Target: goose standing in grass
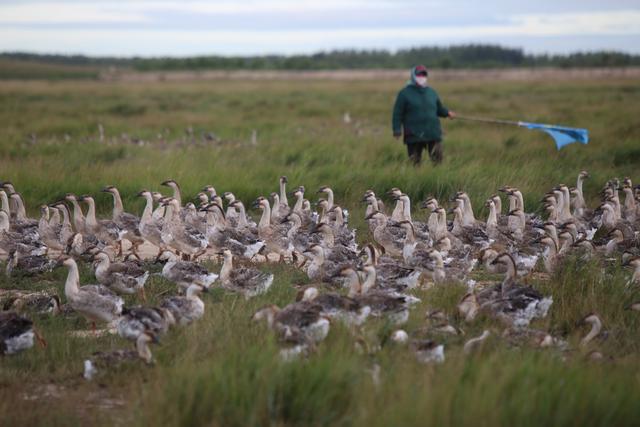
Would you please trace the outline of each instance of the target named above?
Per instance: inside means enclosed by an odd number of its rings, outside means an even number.
[[[9,277],[16,275],[30,276],[52,271],[56,265],[56,261],[51,259],[44,255],[22,255],[20,250],[16,249],[9,254],[6,267],[6,276]]]
[[[180,216],[180,205],[178,200],[173,197],[163,202],[170,209],[165,218],[162,231],[162,240],[169,246],[175,249],[184,255],[196,259],[205,252],[208,245],[208,240],[205,235],[196,229],[184,223]]]
[[[170,180],[166,180],[161,183],[162,186],[166,186],[172,189],[173,191],[173,196],[172,198],[176,200],[179,208],[183,207],[182,200],[181,191],[180,187],[176,181],[172,179],[168,179]],[[215,188],[213,196],[215,196]],[[179,210],[178,208],[178,212],[179,214]]]
[[[322,308],[317,304],[305,302],[296,302],[288,305],[281,309],[275,305],[271,305],[264,307],[256,312],[252,319],[255,321],[266,321],[269,328],[274,330],[284,339],[297,337],[301,344],[313,344],[322,341],[327,337],[330,327],[330,320],[322,314]]]
[[[106,242],[111,246],[119,248],[118,253],[121,254],[122,252],[121,240],[123,231],[121,230],[113,220],[97,220],[96,215],[95,202],[92,196],[86,195],[78,197],[78,201],[87,203],[88,207],[87,213],[85,219],[85,231],[89,234],[95,236],[98,240]]]
[[[154,307],[136,306],[134,307],[124,308],[118,323],[117,329],[120,336],[128,340],[135,342],[140,335],[149,331],[158,336],[164,335],[177,322],[169,309],[160,307]]]
[[[150,331],[146,331],[143,333],[139,334],[135,341],[136,345],[136,350],[127,350],[121,349],[109,351],[102,351],[96,352],[89,358],[84,360],[83,365],[83,378],[87,380],[91,380],[101,372],[116,368],[122,364],[129,363],[141,360],[146,364],[152,364],[153,357],[148,344],[159,342],[157,335]]]
[[[391,256],[396,257],[402,257],[402,250],[403,246],[402,241],[404,237],[399,227],[391,226],[389,224],[386,216],[379,212],[375,212],[365,219],[367,220],[371,219],[375,220],[377,224],[373,231],[374,240],[385,249],[385,252]]]
[[[365,258],[364,265],[370,265],[375,267],[376,271],[377,280],[383,283],[390,283],[408,287],[409,288],[414,288],[418,285],[422,274],[420,270],[400,264],[388,256],[379,256],[377,251],[372,244],[366,244],[361,253]]]
[[[85,233],[85,224],[86,220],[79,202],[79,198],[75,194],[71,193],[67,193],[64,198],[64,199],[72,204],[73,210],[73,217],[72,215],[73,227],[76,232]]]
[[[272,284],[274,279],[274,275],[269,273],[265,273],[257,269],[246,267],[233,267],[233,255],[229,249],[224,249],[220,254],[223,258],[223,264],[220,273],[220,279],[222,287],[228,290],[242,294],[246,299],[266,293]]]
[[[144,198],[146,203],[138,225],[141,237],[158,248],[159,254],[166,246],[166,245],[162,238],[163,218],[153,219],[153,194],[147,190],[142,190],[137,195]]]
[[[136,293],[144,300],[146,300],[144,286],[149,276],[149,272],[140,267],[139,265],[132,261],[124,262],[112,263],[109,255],[104,252],[99,252],[94,256],[97,263],[95,270],[95,276],[99,283],[120,294],[126,294],[128,295]]]
[[[55,294],[52,295],[45,292],[31,292],[18,294],[7,299],[3,303],[2,310],[7,311],[11,310],[20,313],[25,313],[25,312],[37,315],[52,316],[58,315],[61,310],[61,302],[59,297]]]
[[[8,355],[15,354],[33,347],[35,337],[44,348],[47,344],[41,336],[33,326],[33,322],[29,319],[13,311],[0,311],[0,355]]]
[[[43,243],[47,246],[47,250],[53,250],[61,252],[65,250],[68,240],[73,233],[72,228],[66,228],[63,223],[50,224],[49,219],[49,213],[50,209],[46,204],[40,207],[41,216],[38,225],[38,233]]]
[[[387,317],[393,324],[398,325],[406,323],[409,317],[409,301],[407,297],[400,294],[382,291],[364,289],[363,285],[357,271],[351,267],[346,267],[340,270],[339,275],[347,279],[347,285],[350,289],[349,296],[355,299],[361,306],[365,306],[370,308],[370,315],[376,317]]]
[[[305,288],[302,292],[301,301],[313,303],[318,305],[322,308],[322,312],[326,317],[339,319],[348,325],[362,325],[369,315],[371,310],[369,306],[362,306],[358,301],[353,298],[333,292],[323,293],[319,293],[318,289],[312,286]]]
[[[115,186],[107,186],[101,191],[111,194],[113,197],[113,202],[112,219],[115,223],[123,232],[123,238],[127,239],[132,245],[131,251],[137,254],[138,247],[145,242],[139,230],[140,218],[135,215],[125,212],[120,194],[118,190]]]
[[[199,296],[202,292],[208,292],[208,288],[202,286],[194,283],[189,286],[186,291],[186,295],[182,296],[171,296],[166,298],[160,303],[160,307],[166,309],[171,313],[177,324],[184,326],[189,324],[201,318],[204,314],[204,303]]]
[[[65,295],[70,306],[89,321],[91,322],[94,330],[96,322],[112,323],[119,318],[122,312],[124,301],[107,289],[93,286],[79,286],[80,281],[78,267],[74,259],[64,255],[60,260],[61,264],[67,267],[68,273],[65,285]]]
[[[263,197],[259,197],[252,205],[262,210],[261,218],[258,224],[258,235],[261,240],[264,241],[267,254],[272,253],[277,254],[279,261],[283,261],[287,258],[291,258],[291,254],[294,249],[293,245],[289,241],[286,234],[286,228],[280,224],[272,224],[271,219],[271,208],[268,200]]]
[[[156,262],[165,262],[162,271],[162,276],[166,279],[174,283],[185,290],[193,283],[209,288],[218,278],[217,274],[210,272],[204,267],[194,262],[188,261],[181,261],[172,251],[164,250],[156,257]]]

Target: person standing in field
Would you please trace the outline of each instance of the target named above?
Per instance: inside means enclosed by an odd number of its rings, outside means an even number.
[[[442,137],[441,127],[439,117],[455,118],[455,113],[447,109],[442,103],[436,91],[428,85],[428,72],[425,66],[419,65],[411,69],[411,79],[403,89],[398,93],[393,110],[392,121],[393,136],[398,140],[404,132],[404,143],[407,147],[409,158],[415,166],[420,165],[422,158],[422,151],[427,148],[431,161],[436,165],[443,160]]]

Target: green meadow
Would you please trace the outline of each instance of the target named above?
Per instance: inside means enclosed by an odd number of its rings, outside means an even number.
[[[0,180],[12,182],[25,199],[30,215],[36,218],[39,205],[59,199],[66,193],[95,194],[100,215],[110,215],[111,198],[99,192],[106,184],[119,187],[127,211],[140,214],[143,202],[134,196],[143,188],[167,192],[159,183],[172,177],[180,184],[186,199],[194,197],[203,186],[211,183],[220,192],[231,191],[249,206],[251,201],[278,189],[278,176],[287,175],[291,187],[305,185],[307,198],[315,202],[320,185],[333,187],[337,203],[349,210],[361,244],[371,239],[363,219],[362,193],[370,188],[382,196],[392,187],[400,187],[414,201],[414,219],[425,219],[418,202],[433,194],[444,204],[455,191],[463,189],[470,194],[477,216],[485,219],[484,200],[506,184],[522,190],[528,212],[539,212],[541,195],[560,182],[573,186],[580,170],[590,171],[584,190],[590,207],[597,208],[601,186],[612,177],[640,180],[640,80],[520,81],[438,81],[436,72],[431,80],[446,106],[461,115],[547,123],[589,128],[591,141],[588,145],[571,144],[558,153],[552,140],[543,133],[512,127],[443,120],[445,161],[435,169],[427,162],[417,169],[408,164],[404,145],[391,137],[391,107],[403,81],[249,81],[227,80],[182,82],[6,81],[0,85]],[[217,289],[204,296],[206,314],[196,325],[171,331],[153,351],[154,366],[128,365],[88,382],[81,378],[82,361],[95,351],[132,346],[118,336],[84,339],[69,337],[68,330],[88,328],[85,321],[74,316],[34,319],[49,345],[0,359],[0,417],[2,425],[163,425],[254,426],[327,425],[347,426],[526,425],[633,425],[640,419],[640,314],[623,308],[640,297],[627,283],[631,273],[618,260],[583,262],[571,259],[551,278],[534,274],[529,283],[555,299],[548,317],[531,325],[567,340],[567,351],[511,347],[501,337],[502,327],[487,317],[468,325],[457,315],[456,304],[467,289],[453,283],[415,292],[423,301],[411,312],[408,333],[426,326],[425,311],[442,308],[465,335],[431,335],[445,346],[446,361],[439,365],[420,365],[408,349],[390,344],[391,325],[374,320],[355,332],[334,322],[329,336],[308,359],[281,363],[273,334],[249,317],[265,304],[286,305],[294,300],[297,284],[309,282],[305,275],[287,265],[264,265],[277,277],[269,293],[248,301]],[[0,279],[1,288],[40,289],[55,287],[62,296],[66,270],[59,269],[38,278]],[[577,344],[589,329],[578,322],[591,311],[599,313],[608,336],[584,349]],[[155,275],[146,284],[150,304],[158,301],[174,286]],[[466,357],[461,345],[487,328],[491,333],[481,352]],[[587,359],[590,350],[598,350],[606,357],[598,363]],[[80,279],[83,284],[96,282],[85,265]],[[366,342],[364,352],[353,344]],[[220,266],[209,261],[212,271]]]

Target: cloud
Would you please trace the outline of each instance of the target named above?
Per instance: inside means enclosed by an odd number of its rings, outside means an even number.
[[[313,3],[290,0],[282,0],[262,2],[246,0],[242,3],[190,1],[182,3],[146,0],[114,4],[110,2],[37,2],[0,5],[0,20],[6,24],[0,27],[0,50],[9,51],[21,50],[39,52],[78,53],[98,55],[170,55],[299,53],[338,48],[395,48],[419,45],[487,42],[513,45],[513,40],[550,40],[548,51],[554,51],[554,43],[563,38],[586,42],[582,50],[588,50],[592,46],[602,47],[603,43],[594,43],[595,37],[607,37],[616,49],[637,52],[640,33],[640,10],[606,10],[586,12],[539,13],[492,15],[490,20],[472,20],[478,24],[466,25],[467,20],[455,22],[425,21],[417,19],[407,23],[394,18],[406,16],[407,8],[398,9],[397,3],[383,0],[327,0]],[[170,27],[154,20],[161,19],[148,11],[160,9],[206,16],[227,13],[224,29],[205,19],[206,26]],[[376,24],[375,19],[364,27],[353,23],[341,27],[332,26],[330,16],[319,12],[361,10],[364,19],[366,12],[377,11],[376,17],[388,13],[388,18]],[[303,14],[308,21],[322,15],[313,26],[292,27],[285,25],[291,13]],[[259,29],[245,26],[248,14],[253,14],[254,22],[267,21],[275,16],[281,20]],[[185,26],[193,20],[181,15]],[[35,25],[43,23],[63,25],[52,27]],[[280,14],[273,12],[279,8],[287,11]]]

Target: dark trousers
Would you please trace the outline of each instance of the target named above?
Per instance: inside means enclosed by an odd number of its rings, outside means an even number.
[[[420,165],[422,158],[422,152],[425,148],[428,149],[429,156],[434,165],[436,165],[442,162],[443,158],[442,141],[423,141],[412,143],[406,143],[408,154],[410,159],[412,163],[416,166]]]

